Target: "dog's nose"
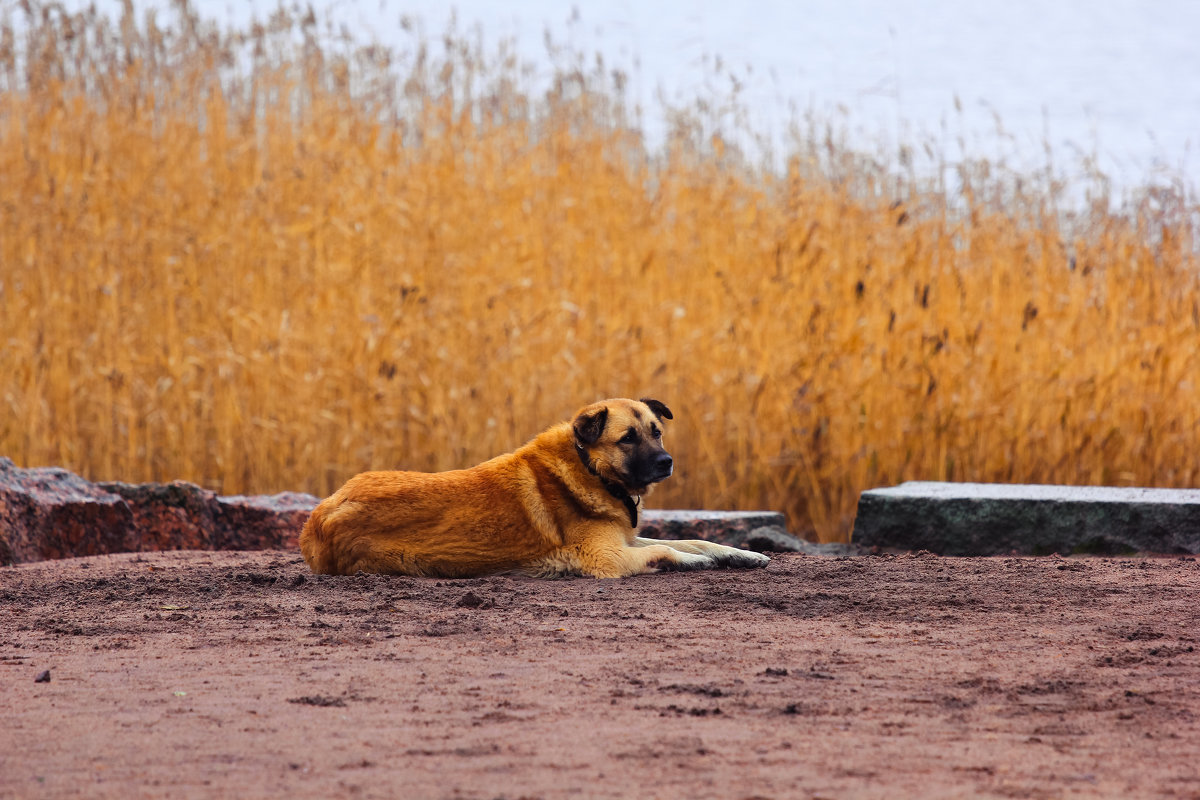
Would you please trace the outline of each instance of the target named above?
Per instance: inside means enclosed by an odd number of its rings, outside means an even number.
[[[655,467],[661,472],[670,473],[673,467],[673,459],[668,453],[662,453],[655,458]]]

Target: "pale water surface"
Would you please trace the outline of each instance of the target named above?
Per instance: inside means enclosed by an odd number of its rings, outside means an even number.
[[[984,156],[1022,169],[1045,166],[1049,144],[1056,168],[1070,175],[1092,163],[1121,187],[1181,179],[1188,186],[1196,184],[1200,133],[1200,3],[1195,0],[1096,0],[1092,3],[1039,0],[815,0],[734,3],[711,0],[627,0],[563,2],[552,0],[458,0],[453,5],[429,0],[315,0],[318,17],[342,23],[354,36],[400,46],[412,39],[400,25],[402,15],[417,19],[427,35],[444,31],[453,9],[460,32],[478,28],[487,43],[514,37],[521,55],[540,64],[539,76],[552,74],[543,32],[583,50],[603,52],[607,66],[629,72],[631,97],[646,111],[642,121],[650,143],[660,142],[665,130],[658,97],[680,104],[696,96],[711,98],[725,92],[729,80],[713,78],[716,59],[743,84],[741,98],[750,127],[785,148],[790,122],[810,115],[843,129],[858,147],[894,155],[900,145],[929,143],[943,157]],[[241,24],[254,14],[265,18],[276,2],[204,0],[196,4],[215,19]],[[101,0],[100,8],[120,8],[114,0]],[[67,6],[81,6],[91,0],[70,0]]]

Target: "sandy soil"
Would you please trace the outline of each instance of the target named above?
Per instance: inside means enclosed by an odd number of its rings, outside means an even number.
[[[1200,798],[1200,569],[1193,558],[1113,559],[777,556],[767,570],[657,575],[623,581],[492,579],[449,581],[372,576],[314,577],[294,552],[178,552],[76,559],[0,569],[0,797],[421,797],[438,798],[1152,797]]]

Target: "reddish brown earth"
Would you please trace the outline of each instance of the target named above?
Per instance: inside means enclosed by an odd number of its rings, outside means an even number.
[[[625,581],[493,579],[448,581],[374,576],[313,577],[293,551],[109,555],[0,568],[0,797],[315,797],[443,798],[1200,797],[1200,568],[1194,558],[940,558],[925,556],[827,558],[780,554],[765,571],[659,574]]]

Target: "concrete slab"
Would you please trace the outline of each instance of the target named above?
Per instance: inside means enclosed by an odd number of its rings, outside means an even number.
[[[760,511],[658,510],[649,508],[642,513],[640,535],[649,538],[672,539],[699,539],[760,552],[807,552],[824,555],[841,555],[842,551],[826,552],[829,548],[802,540],[788,533],[784,515],[778,512]]]
[[[783,514],[769,511],[729,511],[645,509],[641,511],[641,535],[650,538],[675,539],[700,539],[722,543],[731,544],[731,539],[760,527],[771,527],[784,529],[786,524]]]
[[[944,555],[971,556],[1016,553],[1020,554],[1153,552],[1158,553],[1200,553],[1200,490],[924,482],[907,482],[898,486],[867,491],[861,494],[852,542],[858,546],[928,551]]]

